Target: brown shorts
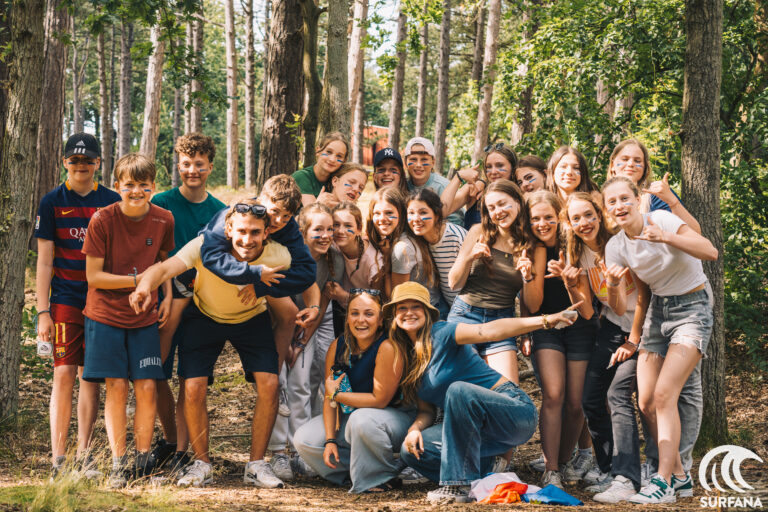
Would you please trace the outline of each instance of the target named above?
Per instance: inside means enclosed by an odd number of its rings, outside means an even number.
[[[54,366],[71,365],[83,366],[84,360],[84,318],[82,310],[71,306],[58,304],[51,304],[51,315],[53,322],[53,346]]]

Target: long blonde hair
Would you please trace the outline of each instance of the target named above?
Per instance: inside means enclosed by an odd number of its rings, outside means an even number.
[[[425,325],[418,331],[416,342],[413,343],[407,333],[397,325],[396,321],[392,321],[389,332],[389,339],[397,346],[403,349],[406,355],[405,362],[404,376],[401,380],[401,389],[404,401],[412,404],[417,402],[417,393],[422,377],[426,371],[431,360],[433,350],[431,336],[433,322],[429,312],[422,304],[425,317]]]
[[[548,190],[539,190],[528,195],[526,199],[526,205],[529,215],[533,206],[540,203],[544,203],[552,207],[555,212],[555,216],[559,219],[562,210],[562,206],[559,199],[555,193]],[[565,245],[565,241],[562,226],[562,222],[557,222],[556,240],[556,249],[559,250]],[[537,244],[544,244],[540,240],[536,237]]]
[[[640,140],[633,138],[623,140],[617,144],[611,154],[609,161],[609,165],[606,174],[608,180],[617,176],[613,170],[613,166],[615,158],[625,147],[633,145],[637,146],[643,154],[644,160],[644,167],[642,176],[636,185],[640,190],[648,188],[653,180],[653,172],[649,157],[649,153],[645,145]],[[650,209],[650,194],[640,194],[640,213],[648,213]]]
[[[306,242],[306,238],[307,232],[312,223],[312,217],[315,215],[326,215],[331,218],[331,222],[333,222],[333,217],[331,211],[325,204],[315,202],[308,206],[303,207],[299,216],[298,221],[300,230]],[[332,247],[326,252],[325,256],[328,264],[330,277],[332,279],[336,279],[334,268],[334,266]]]
[[[570,219],[568,215],[568,208],[573,201],[584,201],[590,203],[596,212],[599,222],[599,226],[596,241],[598,245],[598,249],[597,254],[599,258],[603,258],[606,244],[614,234],[606,223],[601,206],[591,194],[583,192],[574,192],[568,197],[560,215],[560,222],[567,222],[570,226]],[[585,242],[571,229],[566,230],[566,253],[571,264],[575,266],[579,266],[579,262],[585,245]]]

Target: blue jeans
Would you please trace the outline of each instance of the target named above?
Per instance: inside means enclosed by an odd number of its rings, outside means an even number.
[[[401,460],[428,478],[443,485],[469,485],[472,481],[484,477],[490,469],[494,457],[528,441],[535,431],[537,423],[536,407],[526,393],[512,382],[505,383],[492,390],[468,383],[459,381],[450,385],[446,394],[443,424],[433,425],[422,432],[424,451],[418,459],[401,446]]]
[[[485,308],[471,305],[467,303],[459,297],[456,297],[451,307],[446,320],[454,323],[481,324],[504,318],[511,318],[515,316],[515,312],[514,307],[509,308],[495,309]],[[475,348],[481,356],[485,356],[506,351],[517,351],[516,337],[510,337],[500,341],[474,344]]]

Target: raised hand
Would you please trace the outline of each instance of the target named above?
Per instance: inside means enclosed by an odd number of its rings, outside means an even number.
[[[526,248],[522,252],[521,256],[518,260],[516,265],[516,269],[520,272],[524,282],[529,282],[532,278],[532,261],[528,257]]]
[[[563,269],[561,275],[563,281],[567,288],[573,288],[578,286],[579,277],[581,274],[581,269],[573,266],[568,263]]]
[[[489,246],[481,240],[475,243],[470,254],[470,259],[475,260],[479,258],[491,258],[491,252]]]
[[[547,264],[547,270],[550,274],[545,275],[545,278],[560,277],[566,265],[563,251],[561,250],[559,253],[559,260],[549,260]]]
[[[473,183],[479,178],[480,174],[479,168],[480,164],[479,163],[469,168],[460,169],[457,173],[460,178],[465,181],[469,183]]]
[[[265,265],[262,265],[261,277],[261,281],[266,285],[271,287],[273,283],[274,284],[278,284],[280,279],[284,278],[286,276],[278,272],[285,267],[282,265],[275,267],[269,267]]]
[[[339,204],[339,200],[335,196],[335,195],[325,190],[325,186],[324,184],[317,197],[317,202],[324,204],[330,208],[333,208]]]
[[[666,233],[659,226],[654,223],[650,217],[647,217],[648,225],[645,226],[640,236],[635,238],[639,239],[658,243],[661,242],[666,242],[664,234]]]
[[[607,285],[614,287],[619,285],[622,279],[626,275],[629,270],[629,267],[622,267],[616,264],[612,264],[610,268],[607,268],[604,262],[601,259],[600,264],[601,270],[605,278]]]
[[[651,183],[648,188],[641,190],[645,193],[653,194],[668,204],[671,205],[677,200],[668,183],[669,174],[667,171],[661,180],[657,180]]]

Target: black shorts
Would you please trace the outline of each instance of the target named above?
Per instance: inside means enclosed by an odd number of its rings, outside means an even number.
[[[278,356],[274,341],[270,317],[267,311],[239,324],[218,323],[202,313],[193,302],[185,310],[182,320],[183,336],[179,345],[179,376],[187,379],[199,377],[212,377],[215,364],[228,339],[238,353],[248,382],[253,382],[253,372],[262,372],[278,374]]]
[[[580,315],[574,324],[560,329],[542,329],[532,332],[532,344],[534,352],[543,349],[551,349],[559,351],[565,354],[567,361],[588,361],[594,349],[596,341],[598,324],[596,314],[591,320],[585,320]]]

